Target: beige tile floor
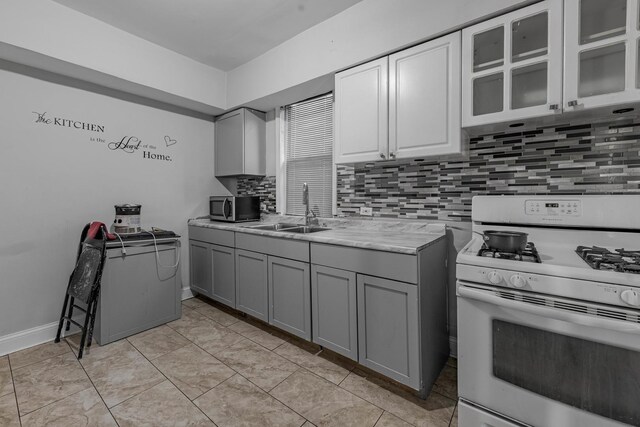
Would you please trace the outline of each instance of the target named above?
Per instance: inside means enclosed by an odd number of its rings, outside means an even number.
[[[231,426],[368,426],[385,427],[408,426],[457,427],[456,360],[450,358],[428,398],[423,401],[403,387],[391,383],[334,354],[271,329],[265,325],[223,310],[211,303],[195,298],[183,302],[183,315],[181,319],[102,347],[95,344],[79,362],[75,356],[79,336],[73,336],[57,344],[51,342],[0,357],[0,426]]]

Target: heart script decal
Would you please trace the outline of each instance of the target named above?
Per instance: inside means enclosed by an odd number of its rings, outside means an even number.
[[[172,140],[169,136],[165,136],[164,139],[167,147],[171,146],[177,143],[177,140],[173,139]]]

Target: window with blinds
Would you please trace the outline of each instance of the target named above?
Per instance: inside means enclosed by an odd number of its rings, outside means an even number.
[[[285,107],[284,115],[285,123],[285,164],[286,186],[286,213],[293,215],[305,215],[305,210],[302,200],[302,188],[304,181],[309,185],[309,207],[318,217],[330,217],[332,213],[332,200],[333,160],[332,156],[333,136],[333,95],[329,94],[320,97],[294,104]]]

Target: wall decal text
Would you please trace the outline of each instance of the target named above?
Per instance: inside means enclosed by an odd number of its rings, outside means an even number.
[[[127,153],[132,153],[140,148],[142,141],[138,138],[134,136],[124,136],[120,141],[116,141],[108,143],[108,148],[111,150],[121,150]]]
[[[36,118],[35,123],[52,124],[58,126],[68,127],[83,130],[87,130],[95,132],[104,133],[105,127],[101,125],[79,121],[61,118],[57,117],[49,118],[46,116],[47,112],[40,113],[33,111],[34,114],[36,114]]]
[[[161,151],[174,145],[179,141],[167,135],[164,136],[164,147],[161,140],[154,145],[143,142],[142,138],[131,135],[126,135],[117,139],[111,139],[109,143],[105,138],[90,136],[89,142],[104,144],[110,150],[114,152],[123,152],[128,154],[139,153],[143,159],[170,162],[174,161],[172,156],[156,152],[159,145]],[[51,117],[47,116],[47,112],[40,112],[32,111],[36,116],[35,123],[42,124],[60,126],[101,133],[105,132],[105,126],[81,121],[73,120],[57,117]]]

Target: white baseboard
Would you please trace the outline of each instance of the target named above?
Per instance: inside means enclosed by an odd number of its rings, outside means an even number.
[[[1,356],[54,340],[57,332],[58,321],[0,337],[0,356]],[[68,336],[78,332],[78,328],[72,325],[72,329],[65,334],[63,330],[63,335]]]
[[[191,290],[191,289],[187,287],[182,289],[182,295],[181,299],[184,300],[194,297],[195,295]]]
[[[0,337],[0,356],[1,356],[51,341],[55,339],[58,325],[58,321],[35,327],[27,330],[21,331]],[[195,296],[192,292],[190,288],[182,288],[181,300],[190,299]],[[71,330],[62,334],[68,336],[80,331],[73,324]],[[75,319],[80,322],[84,319]]]
[[[458,349],[457,341],[457,337],[451,336],[449,338],[450,351],[450,355],[453,357],[457,358],[458,354],[457,347]]]

